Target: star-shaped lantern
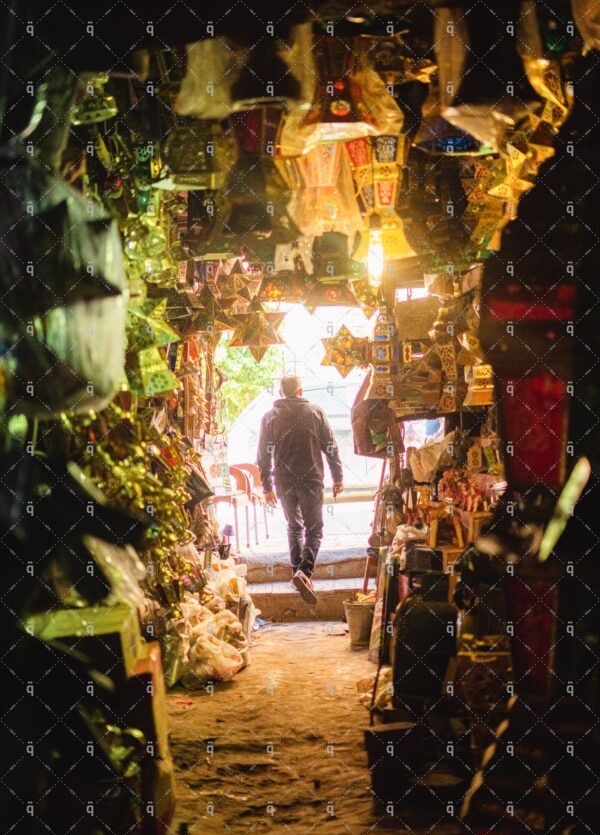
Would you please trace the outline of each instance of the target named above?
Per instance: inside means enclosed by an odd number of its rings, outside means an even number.
[[[239,260],[236,260],[228,274],[220,274],[217,285],[221,299],[234,298],[247,287],[247,279],[242,265]]]
[[[169,326],[165,320],[167,312],[167,297],[160,299],[149,299],[138,305],[129,305],[127,313],[127,330],[129,350],[140,350],[155,346],[164,346],[171,342],[179,341],[179,334]]]
[[[222,275],[218,283],[219,301],[223,308],[233,315],[247,313],[260,285],[260,276],[246,271],[240,260],[236,260],[229,274]]]
[[[303,272],[289,271],[279,271],[275,274],[265,276],[261,281],[258,298],[262,302],[282,302],[295,303],[303,301],[305,297],[307,288],[307,278]]]
[[[250,303],[249,312],[232,317],[236,323],[234,332],[230,342],[230,347],[248,347],[257,362],[260,362],[271,345],[285,344],[278,330],[286,314],[267,312],[261,304],[256,300]]]
[[[202,290],[198,295],[198,300],[202,308],[195,317],[193,327],[196,332],[221,333],[235,328],[235,323],[230,312],[222,302],[220,298],[215,297],[212,286],[205,285]]]
[[[350,281],[350,286],[362,309],[366,317],[370,319],[381,305],[380,295],[377,289],[372,287],[366,279],[355,279]]]
[[[323,306],[334,306],[355,307],[359,306],[358,300],[350,288],[348,281],[344,280],[342,281],[322,282],[318,280],[315,280],[308,286],[305,298],[305,307],[310,313],[314,313],[317,308]]]
[[[335,367],[340,374],[344,378],[356,367],[367,364],[368,338],[355,337],[346,326],[343,325],[333,337],[321,340],[325,348],[326,353],[320,365]]]

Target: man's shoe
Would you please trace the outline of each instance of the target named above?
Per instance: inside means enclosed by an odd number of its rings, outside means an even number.
[[[302,571],[298,569],[295,573],[292,579],[292,584],[300,594],[304,601],[308,603],[314,604],[318,601],[310,578]]]

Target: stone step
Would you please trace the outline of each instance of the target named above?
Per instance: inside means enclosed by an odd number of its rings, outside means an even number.
[[[330,562],[317,562],[313,576],[313,580],[336,580],[348,578],[363,578],[367,557],[365,556],[345,558]],[[266,558],[260,562],[248,562],[246,579],[251,584],[270,584],[289,581],[291,577],[291,567],[289,561],[273,560]]]
[[[317,599],[317,604],[307,604],[290,584],[289,579],[285,582],[279,582],[252,584],[248,588],[254,604],[261,612],[260,618],[277,623],[312,621],[340,621],[345,615],[343,604],[345,600],[351,599],[354,593],[362,589],[362,577],[333,580],[313,580]]]

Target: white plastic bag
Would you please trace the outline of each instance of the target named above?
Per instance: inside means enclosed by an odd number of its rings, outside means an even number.
[[[236,603],[240,601],[240,596],[245,589],[245,582],[243,578],[239,577],[233,569],[227,568],[218,572],[214,572],[213,577],[208,585],[210,589],[217,597],[221,597],[228,603]]]
[[[188,689],[195,689],[210,681],[230,681],[233,677],[244,665],[243,657],[237,649],[229,644],[205,632],[199,636],[189,654],[189,666],[183,678],[183,685]]]

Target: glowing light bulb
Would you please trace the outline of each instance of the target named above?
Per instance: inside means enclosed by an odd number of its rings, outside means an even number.
[[[369,284],[373,287],[380,287],[384,264],[384,251],[381,239],[381,233],[379,230],[371,231],[369,242],[367,259],[368,277]]]

